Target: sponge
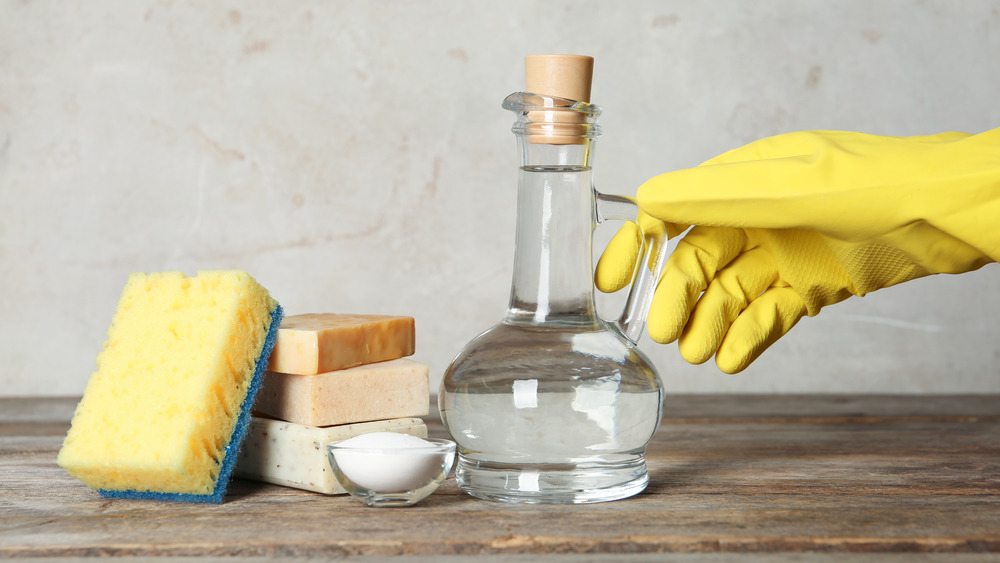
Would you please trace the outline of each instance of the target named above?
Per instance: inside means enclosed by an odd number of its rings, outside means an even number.
[[[282,316],[281,306],[248,274],[241,271],[208,271],[191,278],[179,272],[131,274],[121,296],[103,347],[58,457],[58,464],[79,480],[109,497],[221,503],[250,419],[254,399],[261,382]]]

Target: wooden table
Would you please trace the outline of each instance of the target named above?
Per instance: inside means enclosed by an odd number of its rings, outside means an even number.
[[[670,396],[666,417],[649,450],[650,485],[646,492],[627,500],[582,506],[510,505],[474,499],[460,491],[451,479],[417,507],[374,510],[347,496],[330,496],[247,481],[235,480],[224,505],[207,505],[104,499],[64,473],[54,462],[76,399],[0,399],[0,559],[15,556],[81,557],[94,555],[287,556],[424,555],[427,561],[440,560],[442,555],[497,554],[492,560],[513,560],[510,554],[536,554],[535,560],[563,560],[558,554],[582,554],[587,561],[729,561],[735,553],[749,554],[740,560],[825,560],[833,554],[922,553],[917,561],[997,560],[1000,549],[1000,396]],[[428,419],[432,435],[445,435],[439,421]]]

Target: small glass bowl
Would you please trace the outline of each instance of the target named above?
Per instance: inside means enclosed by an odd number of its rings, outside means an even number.
[[[362,500],[370,507],[393,507],[410,506],[427,497],[446,479],[452,468],[455,459],[456,445],[453,441],[441,439],[426,439],[430,444],[425,447],[408,447],[380,448],[344,446],[342,441],[327,444],[327,457],[336,479],[344,489],[353,496]]]

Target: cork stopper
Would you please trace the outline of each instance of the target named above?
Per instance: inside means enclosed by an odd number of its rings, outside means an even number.
[[[525,62],[526,92],[546,96],[590,103],[594,59],[588,56],[576,55],[526,55]],[[533,111],[528,114],[528,139],[530,143],[559,145],[582,144],[586,141],[581,135],[581,125],[586,122],[586,115],[566,109],[559,111]]]
[[[576,55],[527,55],[525,59],[526,91],[532,93],[549,96],[565,98],[578,101],[590,102],[590,98],[594,59],[588,56]]]

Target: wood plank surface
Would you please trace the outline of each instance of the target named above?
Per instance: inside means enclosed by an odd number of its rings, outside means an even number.
[[[1000,397],[846,396],[705,396],[671,396],[664,421],[647,454],[652,481],[646,492],[627,500],[583,506],[511,505],[474,499],[459,490],[451,479],[418,506],[402,509],[372,509],[346,496],[330,496],[236,479],[222,506],[103,499],[54,465],[76,399],[0,399],[0,557],[78,557],[98,555],[167,556],[421,556],[590,554],[620,557],[659,553],[718,554],[1000,554]],[[445,434],[438,420],[428,419],[432,435]]]

